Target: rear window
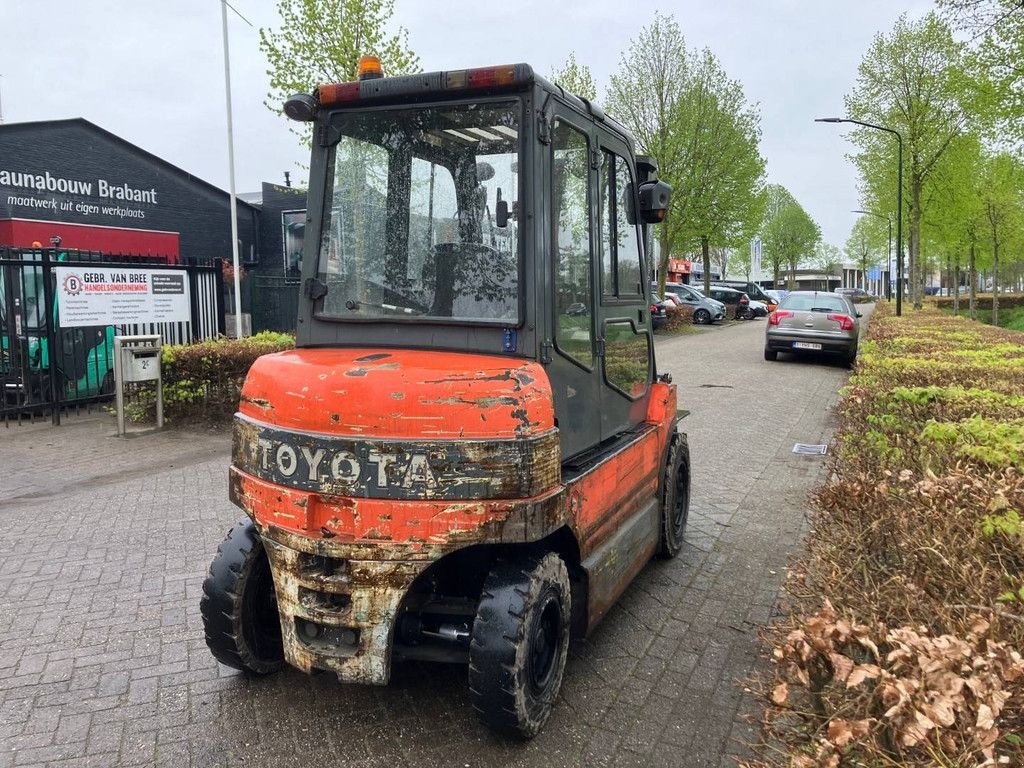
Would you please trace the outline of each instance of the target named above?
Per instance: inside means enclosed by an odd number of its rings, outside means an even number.
[[[845,300],[839,296],[820,295],[790,295],[783,299],[780,308],[797,311],[840,312],[845,313],[850,312]]]

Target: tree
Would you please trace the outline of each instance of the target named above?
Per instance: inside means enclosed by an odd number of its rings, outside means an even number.
[[[869,269],[877,265],[879,261],[875,234],[873,230],[872,223],[867,216],[860,216],[852,228],[846,244],[846,252],[847,258],[858,266],[862,273],[862,283],[861,287],[867,290],[867,274]]]
[[[632,131],[642,151],[655,157],[660,166],[659,175],[674,187],[670,212],[659,233],[660,250],[659,275],[663,282],[671,252],[702,249],[706,289],[710,283],[711,247],[741,247],[754,233],[763,213],[764,161],[759,152],[760,120],[757,108],[747,103],[740,83],[728,77],[710,50],[688,51],[675,19],[657,15],[622,55],[619,73],[611,77],[606,103],[608,111]]]
[[[773,268],[774,276],[773,285],[778,286],[781,268],[785,266],[789,271],[788,288],[795,291],[796,271],[801,263],[810,258],[820,240],[820,228],[786,189],[778,185],[770,185],[768,190],[766,214],[762,229],[762,248]]]
[[[901,15],[889,36],[878,35],[860,63],[856,88],[846,98],[847,111],[853,118],[896,129],[903,135],[905,166],[904,174],[906,215],[909,226],[909,261],[912,297],[915,308],[920,308],[924,282],[920,243],[924,187],[942,156],[967,126],[969,114],[966,108],[968,86],[964,73],[964,48],[953,37],[949,28],[936,14],[932,13],[913,23]],[[863,177],[868,209],[891,210],[893,188],[896,182],[896,154],[892,135],[871,129],[859,128],[853,132],[852,139],[861,150],[854,159]]]
[[[833,275],[842,265],[842,253],[838,246],[827,242],[822,241],[816,246],[812,262],[814,266],[822,271],[825,275]]]
[[[1024,3],[1019,0],[938,0],[939,7],[955,27],[967,33],[973,46],[971,63],[981,72],[982,78],[992,83],[993,104],[1006,135],[1013,136],[1019,143],[1024,141]]]
[[[569,92],[590,102],[596,101],[597,96],[597,87],[588,64],[578,64],[574,52],[570,52],[568,57],[561,67],[552,72],[551,80]]]
[[[420,71],[419,58],[408,48],[408,31],[402,26],[392,33],[388,28],[394,13],[394,0],[279,0],[277,8],[280,19],[279,30],[261,28],[259,46],[267,61],[270,86],[265,105],[274,112],[281,113],[283,101],[295,93],[310,92],[320,83],[355,80],[358,60],[364,53],[378,56],[387,75],[411,74]]]
[[[998,325],[998,304],[1000,288],[1000,254],[1009,243],[1019,243],[1023,232],[1024,214],[1022,207],[1024,200],[1024,170],[1019,162],[1005,152],[986,158],[983,168],[982,204],[992,259],[992,325]]]

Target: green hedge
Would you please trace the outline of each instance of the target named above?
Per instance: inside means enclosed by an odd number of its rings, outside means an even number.
[[[1008,308],[1024,307],[1024,294],[1001,294],[999,296],[999,309]],[[979,293],[976,297],[976,309],[991,310],[992,306],[992,293]],[[936,306],[941,309],[952,309],[954,303],[953,296],[940,296],[933,299]],[[963,292],[960,296],[960,306],[963,310],[969,306],[969,293]]]
[[[241,340],[222,338],[193,344],[164,346],[162,350],[165,419],[171,424],[178,425],[194,422],[216,423],[228,421],[237,409],[242,385],[250,367],[259,356],[294,348],[294,336],[265,331]],[[146,389],[129,405],[129,415],[134,421],[152,417],[155,409],[154,392]]]

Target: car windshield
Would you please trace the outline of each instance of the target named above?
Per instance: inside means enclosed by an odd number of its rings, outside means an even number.
[[[317,274],[327,290],[319,313],[332,319],[437,319],[458,321],[515,323],[518,319],[519,103],[504,102],[340,113],[332,125],[342,133],[328,160],[331,166]]]
[[[837,296],[819,295],[788,295],[780,305],[780,309],[796,311],[831,312],[840,312],[845,313],[849,311],[845,300]]]

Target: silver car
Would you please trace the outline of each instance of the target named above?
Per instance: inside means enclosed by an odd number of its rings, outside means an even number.
[[[693,323],[698,324],[708,324],[725,319],[725,306],[720,301],[706,297],[698,290],[688,285],[680,283],[666,283],[666,299],[670,293],[676,300],[678,305],[690,307],[693,314]]]
[[[789,293],[769,317],[766,329],[764,360],[775,361],[779,352],[801,353],[806,352],[820,352],[841,355],[846,363],[852,366],[857,356],[859,336],[859,319],[861,315],[847,298],[839,294],[813,291],[799,291]]]

